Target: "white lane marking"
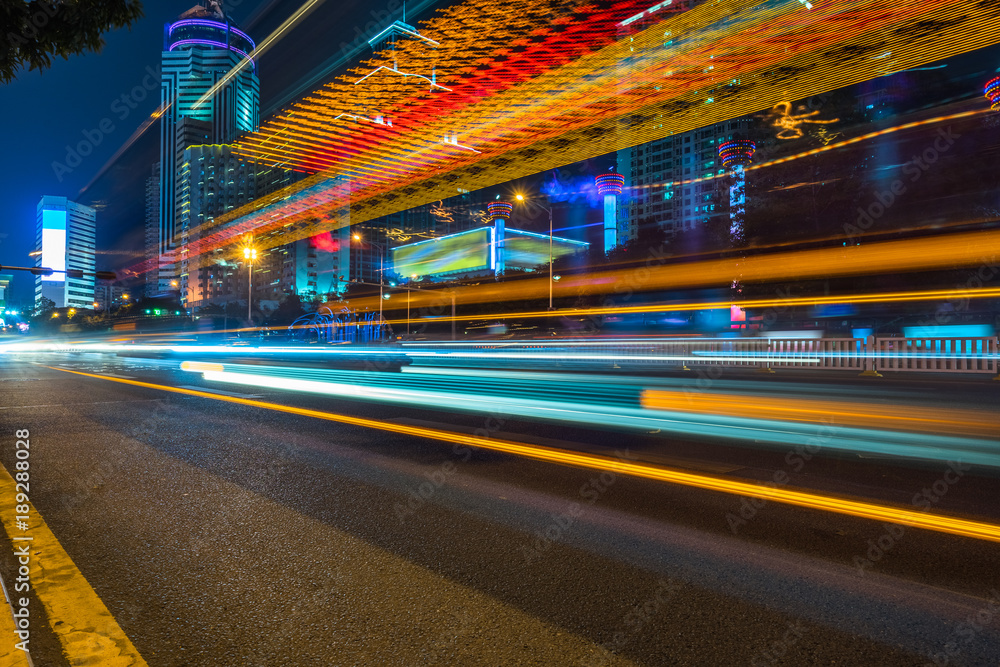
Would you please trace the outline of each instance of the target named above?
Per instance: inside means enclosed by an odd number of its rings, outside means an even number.
[[[182,385],[177,388],[195,390],[209,393],[213,393],[227,396],[250,399],[263,397],[263,395],[246,394],[233,392],[217,389],[212,389],[201,386],[186,385]]]
[[[54,404],[44,404],[17,406],[0,406],[0,410],[10,410],[36,408],[67,407],[82,405],[89,405],[112,404],[142,402],[152,402],[166,400],[161,398],[155,399],[139,399],[127,400],[105,401],[78,402],[74,403]]]

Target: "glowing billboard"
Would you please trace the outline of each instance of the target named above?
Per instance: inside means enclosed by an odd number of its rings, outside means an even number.
[[[491,268],[490,256],[492,227],[483,227],[424,241],[409,244],[392,249],[392,260],[393,270],[401,277],[439,275],[448,275],[487,270]]]
[[[449,276],[496,269],[497,260],[493,245],[495,235],[500,232],[503,251],[503,268],[531,270],[547,264],[549,260],[550,244],[548,235],[507,228],[484,227],[429,240],[409,244],[392,249],[393,271],[401,277]],[[553,236],[551,250],[553,259],[578,252],[587,248],[589,243]]]
[[[542,265],[547,265],[549,260],[550,244],[548,235],[507,228],[504,241],[506,264],[507,268],[530,270],[535,269]],[[551,251],[553,260],[581,251],[588,247],[589,243],[558,237],[552,237]]]
[[[63,210],[43,209],[42,214],[42,245],[41,266],[53,269],[55,271],[65,271],[66,263],[67,212]],[[65,273],[56,273],[51,275],[40,277],[44,281],[54,281],[61,282],[65,280]]]

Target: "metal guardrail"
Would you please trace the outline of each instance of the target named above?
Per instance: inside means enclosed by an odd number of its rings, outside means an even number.
[[[874,370],[963,373],[998,373],[998,338],[971,337],[963,338],[871,338],[869,344],[873,349],[873,361],[876,365]]]
[[[880,337],[870,336],[866,338],[737,338],[636,340],[516,341],[478,342],[472,345],[424,344],[438,351],[446,350],[461,357],[461,350],[471,353],[490,351],[518,352],[522,359],[530,359],[532,352],[566,352],[565,363],[603,361],[619,366],[642,366],[694,368],[699,367],[742,367],[766,370],[777,368],[801,368],[858,371],[875,377],[880,371],[968,373],[1000,373],[1000,339],[994,337],[926,338]],[[551,360],[552,354],[538,358]]]

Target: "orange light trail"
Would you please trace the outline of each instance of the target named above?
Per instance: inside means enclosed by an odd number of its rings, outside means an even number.
[[[977,410],[949,410],[921,407],[918,411],[909,406],[878,405],[848,401],[805,399],[790,397],[775,398],[762,396],[715,393],[700,393],[660,390],[644,390],[641,396],[641,405],[648,409],[785,421],[820,423],[832,419],[834,424],[839,425],[980,436],[996,439],[1000,434],[1000,421],[995,414]]]
[[[936,270],[995,264],[1000,252],[1000,230],[988,230],[873,243],[864,245],[779,252],[742,258],[731,258],[594,272],[586,274],[565,276],[553,286],[554,298],[575,298],[580,294],[603,294],[729,285],[738,278],[745,283],[765,283],[771,281],[804,280],[837,276],[888,274],[907,271]],[[522,280],[454,287],[457,303],[502,302],[519,298],[540,298],[548,293],[549,280],[541,277]],[[411,295],[411,308],[437,304],[440,298],[426,293],[416,292]],[[354,305],[361,307],[377,303],[375,298],[356,301]]]
[[[830,305],[836,304],[895,303],[1000,297],[1000,288],[981,288],[977,289],[936,290],[920,292],[898,292],[863,295],[851,295],[820,297],[797,297],[732,301],[673,303],[649,303],[631,306],[615,306],[584,308],[561,308],[554,311],[517,311],[485,315],[463,316],[434,316],[433,321],[462,321],[472,319],[504,319],[589,316],[662,312],[680,312],[701,310],[726,309],[735,306],[746,309],[755,308]],[[386,320],[390,323],[411,323],[426,322],[424,318],[411,318],[410,320],[401,319]]]
[[[488,438],[427,427],[412,426],[212,393],[45,366],[52,370],[145,388],[204,398],[416,437],[473,447],[570,467],[616,472],[626,475],[735,495],[755,497],[805,508],[853,516],[876,521],[893,523],[987,541],[1000,542],[1000,525],[896,507],[777,487],[773,487],[665,468],[644,463],[632,462],[494,438]]]

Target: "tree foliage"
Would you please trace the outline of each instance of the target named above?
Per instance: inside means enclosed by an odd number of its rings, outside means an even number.
[[[280,324],[290,324],[306,313],[300,297],[297,293],[290,293],[283,298],[276,309],[269,316],[268,323],[273,325]]]
[[[0,48],[0,83],[9,83],[22,68],[41,71],[51,67],[53,57],[67,58],[89,52],[99,52],[105,43],[102,35],[110,30],[133,25],[143,14],[141,1],[137,0],[19,0],[0,0],[0,32],[4,36]]]
[[[34,309],[32,317],[49,316],[56,307],[55,302],[48,298],[43,296],[38,301]]]

